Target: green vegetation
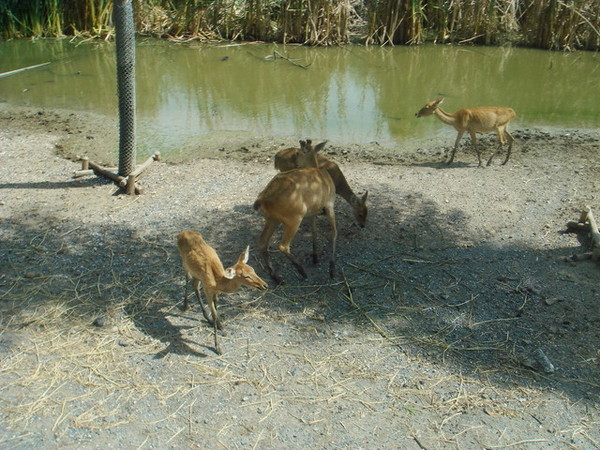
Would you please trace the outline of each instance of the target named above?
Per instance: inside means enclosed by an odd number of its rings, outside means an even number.
[[[577,49],[600,50],[600,1],[595,0],[232,0],[133,0],[138,33],[177,40],[256,40],[314,45],[340,45],[351,41],[378,45],[401,44],[418,44],[426,41],[496,45],[508,42],[515,44],[548,49],[572,50]],[[0,0],[0,35],[5,38],[22,37],[62,37],[67,36],[108,38],[112,35],[111,15],[113,0],[50,0],[44,1]]]

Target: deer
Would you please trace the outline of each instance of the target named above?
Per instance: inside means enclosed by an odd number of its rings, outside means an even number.
[[[265,218],[265,224],[257,242],[257,249],[261,254],[271,277],[278,285],[284,281],[274,269],[269,259],[268,250],[271,237],[281,223],[284,230],[278,248],[289,260],[304,279],[308,277],[303,266],[292,254],[290,248],[291,243],[297,232],[302,221],[306,217],[310,222],[312,231],[313,245],[312,257],[314,264],[318,263],[316,238],[317,234],[315,216],[322,211],[327,215],[331,230],[331,257],[329,265],[329,273],[331,278],[335,278],[335,259],[337,232],[334,208],[336,194],[334,182],[327,169],[318,167],[316,148],[311,147],[313,143],[301,141],[301,156],[309,166],[278,173],[259,194],[253,206],[255,210],[262,212]]]
[[[510,158],[512,146],[514,139],[507,129],[509,122],[516,117],[516,113],[512,108],[504,107],[480,107],[461,109],[453,113],[448,113],[439,106],[445,97],[437,97],[436,99],[425,104],[415,115],[418,118],[434,115],[443,122],[454,127],[458,133],[451,156],[447,163],[449,165],[453,162],[460,140],[465,132],[469,132],[471,138],[471,142],[476,151],[479,163],[478,168],[482,165],[481,157],[477,142],[476,132],[486,133],[495,131],[499,137],[500,145],[490,157],[486,166],[490,165],[494,157],[508,141],[508,147],[506,157],[502,165],[506,164]]]
[[[188,297],[188,285],[191,281],[205,318],[214,328],[214,342],[216,354],[222,354],[218,339],[217,329],[223,330],[223,326],[217,311],[218,298],[220,293],[232,293],[243,285],[263,290],[267,289],[267,283],[261,279],[247,262],[249,258],[249,246],[242,252],[234,266],[225,269],[219,257],[213,247],[208,244],[200,233],[191,230],[187,230],[177,234],[177,246],[181,257],[186,280],[184,292],[184,300],[183,311],[189,310]],[[212,317],[210,317],[201,299],[199,288],[201,282]]]
[[[368,213],[368,209],[366,203],[368,195],[368,190],[359,198],[350,187],[338,164],[319,153],[317,156],[317,163],[319,168],[325,168],[328,172],[334,182],[336,193],[346,200],[351,207],[353,211],[356,222],[361,228],[365,228]],[[297,168],[308,167],[311,163],[306,152],[302,152],[300,148],[292,147],[283,149],[276,153],[274,160],[275,169],[284,172]],[[319,152],[325,145],[327,140],[318,144],[314,147],[315,152]],[[310,139],[305,142],[311,144]],[[300,141],[301,147],[304,141]]]

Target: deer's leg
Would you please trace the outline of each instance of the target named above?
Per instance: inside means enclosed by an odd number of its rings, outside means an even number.
[[[459,143],[464,133],[465,132],[458,132],[458,134],[455,143],[454,148],[452,152],[451,156],[447,163],[449,165],[453,162],[456,152],[458,148]]]
[[[291,220],[284,224],[284,230],[281,241],[279,245],[279,250],[286,255],[286,256],[291,262],[295,267],[302,277],[306,279],[307,275],[304,268],[300,262],[291,254],[290,247],[291,242],[293,238],[296,234],[298,230],[300,224],[300,220]]]
[[[271,278],[278,284],[282,283],[282,278],[278,275],[271,264],[269,258],[268,249],[270,240],[278,225],[278,221],[274,220],[275,219],[266,218],[266,222],[257,244],[257,249],[261,254]]]
[[[223,329],[220,319],[219,319],[216,306],[217,306],[218,294],[213,292],[211,296],[207,296],[208,302],[210,307],[213,319],[214,341],[215,350],[217,354],[221,355],[222,353],[218,340],[218,329],[221,330]]]
[[[512,145],[514,141],[514,140],[513,136],[509,133],[507,129],[504,130],[505,134],[505,135],[508,139],[508,144],[507,155],[502,165],[505,165],[508,161],[510,157],[511,153]]]
[[[184,298],[183,311],[187,311],[189,309],[188,296],[188,286],[191,277],[187,271],[185,273],[184,296]]]
[[[330,274],[330,278],[334,278],[335,276],[336,246],[337,232],[335,216],[333,205],[325,208],[325,211],[329,220],[330,226],[331,227],[332,251],[329,270]]]
[[[197,298],[202,310],[203,315],[207,321],[211,324],[212,324],[212,320],[211,320],[205,307],[201,299],[200,293],[199,290],[199,285],[200,281],[198,279],[192,278],[192,281],[193,285]],[[205,289],[205,295],[206,293],[206,287]],[[208,298],[207,296],[207,301],[209,301]]]
[[[214,291],[207,289],[205,285],[204,289],[208,304],[208,308],[210,309],[212,320],[207,319],[211,325],[217,326],[219,330],[223,330],[223,327],[218,315],[216,303],[218,299],[218,294]]]
[[[313,263],[317,265],[319,261],[317,247],[317,238],[316,217],[312,215],[309,219],[312,232],[312,245],[313,249],[312,254]]]
[[[477,139],[476,133],[472,131],[470,133],[471,138],[471,142],[476,152],[478,159],[478,167],[482,167],[481,155],[478,144]]]
[[[488,166],[492,163],[493,158],[499,153],[502,148],[504,143],[505,143],[505,127],[498,127],[497,130],[496,129],[499,140],[500,143],[498,147],[492,154],[489,159],[487,163],[487,167]]]

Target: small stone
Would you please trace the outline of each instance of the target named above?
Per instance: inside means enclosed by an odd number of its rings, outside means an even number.
[[[551,297],[553,298],[548,298],[544,299],[544,303],[549,306],[559,302],[562,302],[566,300],[562,297]]]
[[[535,355],[542,368],[545,373],[552,373],[555,371],[555,367],[542,350],[538,348],[535,353]]]
[[[105,317],[99,317],[94,320],[93,325],[97,327],[102,327],[106,326],[106,323],[107,321]]]

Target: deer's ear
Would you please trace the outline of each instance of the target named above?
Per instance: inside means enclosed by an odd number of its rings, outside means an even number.
[[[366,202],[368,195],[368,191],[366,191],[362,197],[363,204],[365,202]]]
[[[317,152],[321,151],[324,148],[328,141],[327,140],[318,144],[314,147],[314,151]]]
[[[238,259],[238,263],[247,263],[247,262],[249,258],[249,246],[247,246],[244,252],[242,252]]]
[[[232,279],[236,276],[236,270],[232,267],[225,269],[224,274],[225,278]]]
[[[439,105],[440,104],[444,101],[444,97],[442,96],[438,96],[440,97],[437,97],[435,101],[435,105]]]

